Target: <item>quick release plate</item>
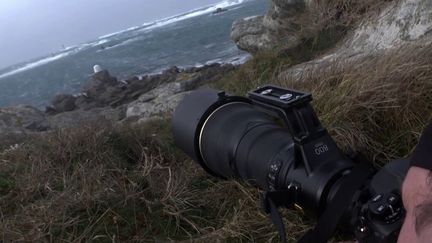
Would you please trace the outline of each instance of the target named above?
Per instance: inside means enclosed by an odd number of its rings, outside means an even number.
[[[303,105],[312,101],[312,95],[309,93],[299,91],[291,89],[287,89],[280,87],[272,85],[266,85],[248,93],[249,98],[254,101],[258,103],[264,104],[270,106],[281,108],[285,110],[290,108]]]

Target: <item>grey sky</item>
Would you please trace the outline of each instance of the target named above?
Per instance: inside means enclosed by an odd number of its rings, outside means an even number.
[[[154,20],[185,12],[189,10],[214,3],[220,2],[223,0],[0,0],[0,68],[43,55],[61,49],[62,45],[69,46],[92,40],[100,36],[135,26]]]

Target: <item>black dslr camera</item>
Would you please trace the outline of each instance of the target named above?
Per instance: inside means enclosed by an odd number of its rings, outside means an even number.
[[[223,178],[240,178],[263,189],[262,201],[265,211],[270,214],[273,222],[278,228],[282,241],[286,241],[284,225],[278,211],[279,207],[301,206],[308,213],[318,218],[315,228],[302,237],[299,242],[327,242],[337,230],[354,235],[359,242],[396,242],[405,214],[401,198],[401,186],[409,166],[408,160],[397,160],[380,169],[374,167],[360,156],[343,154],[320,122],[311,104],[312,98],[311,94],[269,85],[248,93],[248,98],[228,95],[214,90],[202,90],[196,91],[185,97],[176,110],[173,119],[173,131],[176,145],[201,165],[210,174]],[[275,118],[281,118],[286,126],[278,125]]]

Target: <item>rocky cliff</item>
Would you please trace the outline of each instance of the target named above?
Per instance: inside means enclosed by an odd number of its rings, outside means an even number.
[[[401,0],[397,1],[393,1],[384,9],[378,14],[365,19],[359,23],[349,35],[339,43],[337,48],[316,59],[291,68],[280,75],[282,79],[293,78],[298,79],[306,73],[321,69],[326,67],[330,68],[336,64],[347,63],[367,58],[383,55],[388,52],[415,45],[420,46],[429,46],[432,42],[432,1],[426,0]]]

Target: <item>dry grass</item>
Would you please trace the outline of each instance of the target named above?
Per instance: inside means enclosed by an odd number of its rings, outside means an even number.
[[[279,34],[280,44],[274,49],[280,55],[295,58],[295,60],[306,61],[311,59],[333,47],[341,40],[349,34],[351,29],[356,26],[364,19],[379,14],[390,2],[399,0],[364,0],[360,1],[356,0],[314,0],[305,10],[293,19],[292,25],[296,26],[296,30],[281,30]],[[289,48],[290,43],[285,44],[285,40],[289,41],[293,35],[297,36],[297,39],[302,40],[302,44],[294,48]]]
[[[351,148],[366,154],[375,161],[385,162],[391,159],[408,156],[415,145],[421,130],[432,117],[432,49],[428,46],[405,46],[405,47],[373,57],[369,57],[352,61],[348,63],[343,60],[336,61],[303,74],[300,81],[294,81],[290,79],[273,81],[284,86],[311,91],[315,99],[314,104],[321,118],[339,144],[346,149]]]
[[[365,18],[378,14],[386,7],[388,2],[397,1],[399,0],[365,0],[361,1],[355,0],[319,0],[317,1],[312,1],[308,8],[306,10],[304,14],[299,18],[298,23],[301,27],[302,32],[304,37],[312,36],[313,34],[329,28],[342,27],[347,30],[355,25]]]
[[[0,242],[80,242],[84,241],[109,242],[155,242],[178,241],[212,242],[231,241],[237,242],[270,241],[277,239],[277,234],[269,219],[260,209],[260,204],[257,190],[236,182],[220,181],[210,177],[198,166],[177,150],[172,143],[168,121],[156,121],[141,126],[127,127],[114,127],[109,124],[83,124],[78,127],[23,139],[19,143],[1,151],[0,156]],[[292,229],[294,237],[303,231],[303,224],[298,223]],[[288,211],[287,214],[301,222],[299,217]]]
[[[290,58],[278,56],[275,52],[263,52],[258,54],[235,71],[227,75],[213,85],[215,88],[228,91],[232,94],[241,95],[245,95],[249,91],[265,83],[268,83],[269,80],[274,80],[281,71],[299,62],[298,61],[294,61]]]

